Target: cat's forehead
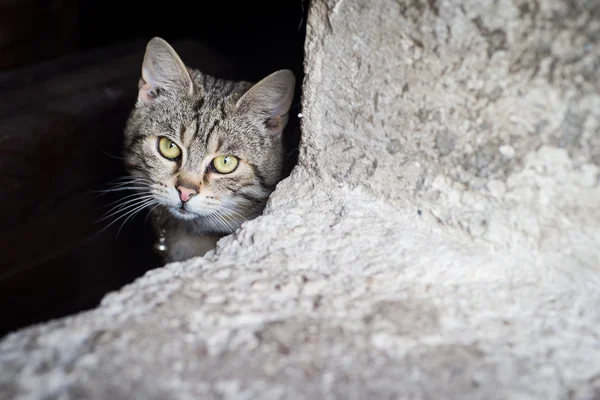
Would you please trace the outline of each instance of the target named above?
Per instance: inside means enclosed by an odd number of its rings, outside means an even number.
[[[182,114],[187,125],[197,125],[196,129],[199,134],[213,133],[213,131],[221,131],[244,123],[244,119],[238,114],[235,105],[237,101],[249,87],[249,83],[241,82],[223,81],[208,77],[200,80],[197,94],[194,98],[190,100],[184,105],[185,110]]]
[[[216,113],[220,112],[222,114],[225,110],[219,109],[224,105],[235,103],[249,87],[249,83],[223,80],[218,79],[205,75],[195,76],[195,94],[194,99],[191,105],[194,110],[209,113]]]
[[[231,109],[230,104],[228,104],[229,99],[209,95],[195,98],[168,98],[149,111],[144,118],[145,123],[155,127],[155,129],[176,134],[190,129],[194,130],[197,134],[202,134],[209,127],[221,124],[226,120]]]
[[[194,92],[191,96],[181,93],[175,93],[165,96],[160,102],[152,111],[154,121],[170,123],[168,122],[189,123],[197,119],[205,120],[217,118],[225,118],[235,103],[249,86],[247,82],[240,82],[221,80],[209,76],[201,75],[196,75],[194,81]]]

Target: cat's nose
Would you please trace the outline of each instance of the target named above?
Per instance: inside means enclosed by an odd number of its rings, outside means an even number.
[[[185,203],[190,200],[193,196],[197,194],[195,190],[188,188],[184,186],[178,186],[177,189],[179,193],[179,196],[182,202]]]

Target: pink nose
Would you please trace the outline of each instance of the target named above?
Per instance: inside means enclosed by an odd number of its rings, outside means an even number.
[[[194,190],[183,186],[178,186],[177,189],[179,193],[179,196],[182,202],[185,203],[190,200],[193,196],[197,194],[198,193]]]

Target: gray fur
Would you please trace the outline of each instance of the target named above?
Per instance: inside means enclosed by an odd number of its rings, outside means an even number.
[[[132,177],[128,185],[139,193],[137,204],[152,208],[151,217],[156,229],[164,230],[167,241],[166,261],[175,261],[204,254],[219,237],[233,232],[246,220],[254,218],[261,213],[269,196],[282,176],[284,153],[282,133],[286,125],[295,85],[294,75],[288,70],[277,71],[256,84],[250,82],[221,80],[185,65],[170,45],[159,37],[148,42],[139,85],[139,97],[125,127],[125,154],[126,166]],[[238,168],[231,174],[219,174],[209,167],[214,155],[235,155],[240,160]],[[159,136],[165,136],[177,143],[182,150],[181,159],[174,161],[162,157],[158,150],[157,141]],[[192,188],[199,193],[184,204],[179,198],[177,186]]]

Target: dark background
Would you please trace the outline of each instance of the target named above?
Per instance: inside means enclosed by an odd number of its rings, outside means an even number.
[[[92,0],[80,2],[80,24],[78,46],[85,48],[108,44],[137,37],[161,36],[168,41],[180,38],[194,38],[200,40],[228,58],[237,66],[243,66],[244,79],[256,80],[273,71],[283,68],[292,68],[297,75],[302,72],[303,48],[304,33],[301,27],[306,18],[307,0],[261,1],[172,1],[162,2],[158,7],[148,6],[149,1],[106,1]],[[130,8],[123,9],[124,3]]]
[[[0,309],[0,336],[19,328],[96,306],[105,293],[116,290],[160,264],[151,249],[154,238],[142,218],[137,218],[117,235],[118,224],[100,234],[95,223],[116,195],[89,196],[90,190],[106,188],[106,183],[124,174],[119,155],[123,126],[136,95],[137,80],[145,43],[155,35],[168,40],[192,67],[210,66],[210,54],[177,43],[184,39],[193,39],[202,43],[229,60],[232,69],[216,67],[216,72],[224,71],[225,77],[256,81],[278,69],[291,68],[297,77],[296,99],[292,117],[297,114],[301,88],[304,38],[308,0],[217,2],[168,1],[152,5],[149,1],[49,0],[0,0],[0,209]]]

